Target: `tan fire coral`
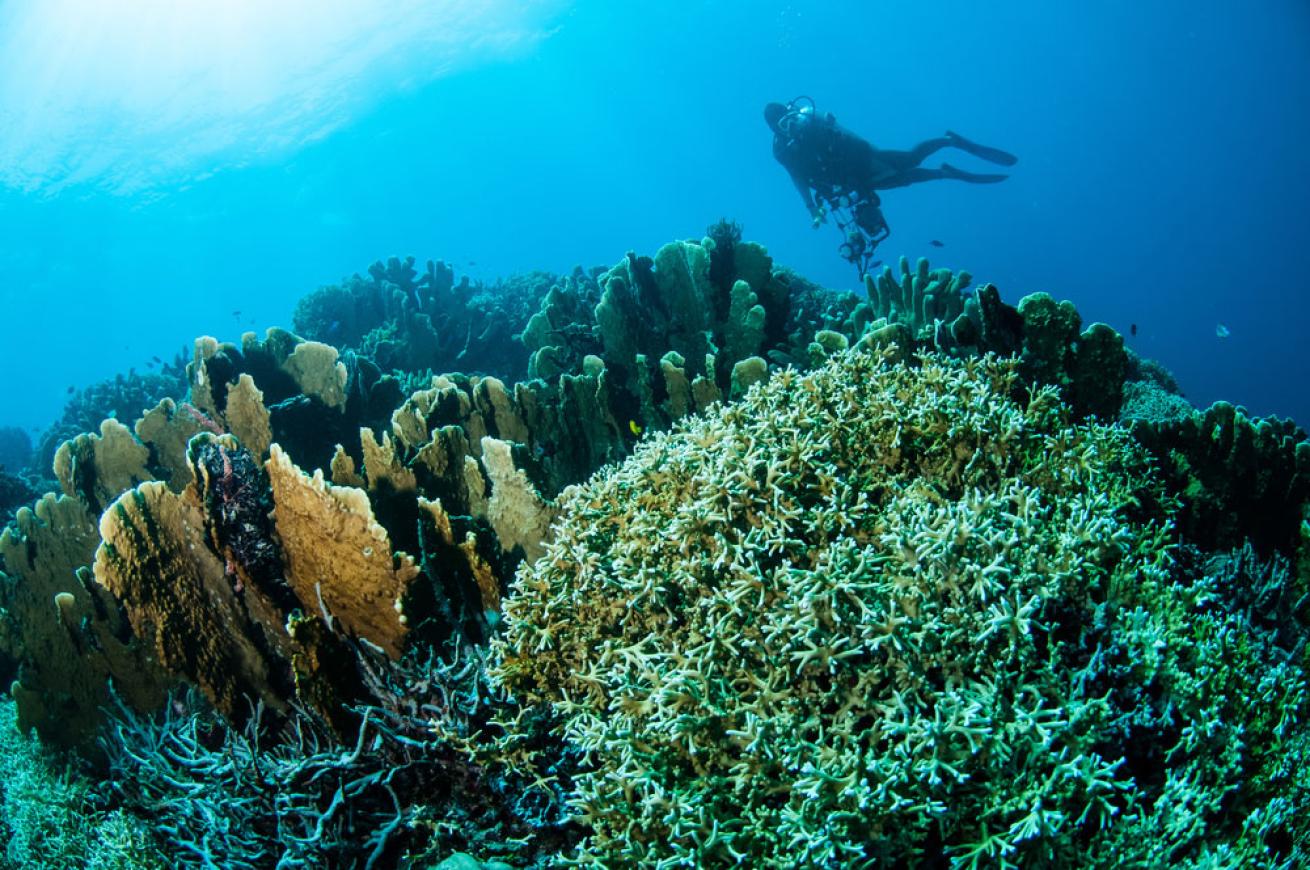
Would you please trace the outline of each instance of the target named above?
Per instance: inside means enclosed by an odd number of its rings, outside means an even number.
[[[274,523],[285,561],[286,579],[298,598],[311,607],[320,605],[349,632],[398,657],[408,629],[403,612],[403,602],[407,589],[421,573],[411,557],[403,552],[393,553],[387,532],[374,518],[366,492],[354,487],[329,485],[318,470],[311,478],[303,474],[280,447],[274,443],[266,466],[275,503]]]
[[[556,515],[558,509],[541,497],[522,470],[515,467],[509,442],[485,436],[482,440],[482,462],[492,483],[492,493],[488,506],[488,518],[504,550],[508,551],[520,546],[529,560],[537,559],[543,551],[551,523]]]
[[[278,710],[283,704],[265,655],[254,642],[259,630],[253,626],[246,606],[226,573],[224,560],[208,548],[204,511],[193,485],[178,495],[159,482],[149,482],[125,493],[100,517],[101,544],[95,555],[95,579],[123,602],[134,630],[167,670],[194,678],[221,712],[238,722],[248,715],[247,697],[260,700]]]
[[[14,525],[0,536],[0,559],[6,575],[0,575],[0,606],[4,607],[0,628],[0,650],[20,664],[20,674],[11,691],[17,701],[20,728],[36,728],[44,739],[63,746],[85,745],[96,735],[100,708],[108,702],[107,677],[115,675],[117,692],[135,709],[148,712],[161,702],[166,678],[137,644],[123,640],[125,627],[115,602],[85,575],[100,541],[94,520],[78,500],[46,494],[32,509],[19,509]]]
[[[106,419],[101,423],[99,435],[87,433],[65,442],[56,451],[53,468],[65,495],[78,498],[94,513],[98,513],[121,493],[140,482],[153,479],[146,466],[149,460],[149,450],[134,437],[129,429],[114,419]]]

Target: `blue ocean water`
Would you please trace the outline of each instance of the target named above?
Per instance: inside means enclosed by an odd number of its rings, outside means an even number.
[[[815,229],[771,150],[761,107],[802,94],[880,147],[904,148],[949,129],[1020,155],[1011,179],[993,186],[937,181],[884,194],[892,235],[881,252],[930,259],[997,284],[1008,302],[1043,289],[1125,333],[1136,351],[1164,362],[1196,405],[1222,399],[1310,422],[1310,363],[1305,348],[1309,264],[1310,8],[1302,1],[1055,4],[1035,0],[775,3],[735,0],[430,3],[186,3],[5,2],[0,6],[0,373],[5,381],[0,423],[41,431],[59,414],[68,390],[175,353],[201,333],[234,340],[245,330],[285,325],[298,297],[394,253],[446,259],[462,274],[489,281],[517,271],[615,263],[629,250],[649,253],[670,239],[696,237],[722,216],[736,220],[780,262],[829,287],[856,286],[833,227]],[[963,155],[959,166],[986,171]]]

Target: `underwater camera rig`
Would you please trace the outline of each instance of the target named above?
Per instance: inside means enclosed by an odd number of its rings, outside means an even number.
[[[838,253],[842,258],[856,267],[859,280],[883,262],[876,257],[876,249],[891,233],[878,203],[865,200],[854,200],[845,194],[821,200],[845,239],[838,247]]]

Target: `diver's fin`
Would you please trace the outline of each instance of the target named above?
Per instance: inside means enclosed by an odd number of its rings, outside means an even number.
[[[1000,149],[975,143],[958,134],[948,130],[946,136],[953,146],[986,161],[1003,166],[1012,166],[1016,164],[1018,159],[1015,155]]]
[[[946,178],[964,181],[971,183],[996,183],[1007,179],[1009,175],[1003,174],[973,173],[962,170],[944,162],[940,167]]]

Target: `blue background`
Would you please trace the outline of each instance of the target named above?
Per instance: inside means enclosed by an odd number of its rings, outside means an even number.
[[[881,254],[921,256],[996,283],[1009,302],[1038,289],[1075,302],[1087,322],[1103,319],[1123,332],[1140,325],[1131,346],[1169,366],[1195,404],[1224,399],[1310,423],[1310,371],[1304,334],[1310,323],[1310,166],[1310,7],[1301,0],[1262,0],[1258,3],[1101,0],[1095,3],[1005,2],[592,2],[560,9],[551,34],[525,55],[484,64],[379,96],[328,137],[243,168],[206,167],[210,177],[130,196],[81,183],[53,193],[0,189],[0,365],[5,395],[0,422],[42,429],[58,415],[70,384],[82,385],[175,351],[201,333],[234,340],[245,329],[287,324],[297,298],[394,253],[453,261],[459,271],[487,281],[517,271],[615,263],[628,250],[650,253],[667,240],[700,236],[720,216],[735,219],[779,261],[828,286],[853,287],[854,271],[836,257],[836,229],[813,229],[785,174],[773,161],[761,106],[802,94],[881,147],[904,147],[949,129],[1021,155],[1010,181],[985,187],[940,181],[887,193],[883,200],[893,231]],[[952,152],[945,159],[985,172],[986,164]]]

